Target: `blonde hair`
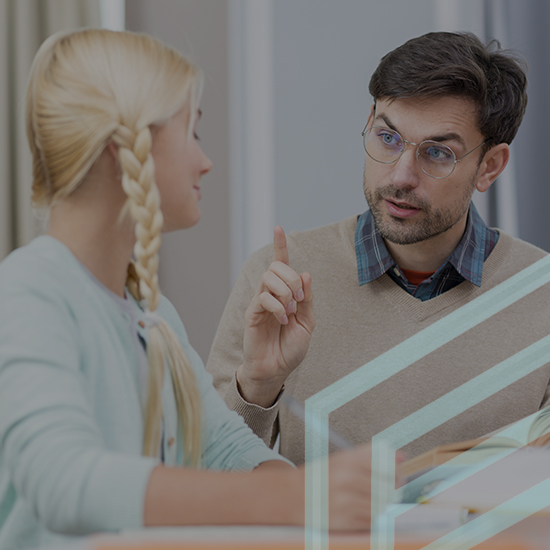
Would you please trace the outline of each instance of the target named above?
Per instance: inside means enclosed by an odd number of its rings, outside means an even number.
[[[154,312],[159,305],[158,258],[163,221],[151,149],[152,143],[151,126],[165,123],[184,106],[189,105],[191,134],[202,85],[201,71],[175,50],[144,34],[88,29],[70,33],[56,34],[45,41],[36,55],[31,71],[26,100],[27,135],[33,158],[33,203],[35,207],[47,207],[70,194],[77,188],[108,143],[112,141],[118,145],[123,189],[129,198],[122,212],[128,211],[135,223],[136,244],[134,250],[135,262],[129,265],[127,287],[137,300],[145,300],[147,312]],[[201,451],[201,400],[193,370],[177,337],[167,323],[157,318],[149,329],[147,351],[149,363],[149,384],[144,423],[143,455],[158,456],[161,436],[162,412],[161,397],[165,362],[169,365],[180,421],[183,428],[185,464],[199,467]]]

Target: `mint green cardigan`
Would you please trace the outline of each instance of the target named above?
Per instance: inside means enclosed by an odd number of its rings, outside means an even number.
[[[67,536],[138,528],[143,525],[144,496],[150,473],[159,460],[141,456],[143,425],[142,413],[144,356],[137,334],[147,341],[147,329],[140,306],[131,298],[125,300],[112,293],[94,278],[62,243],[49,236],[43,236],[13,253],[0,264],[0,550],[27,548],[59,543]],[[189,344],[184,328],[173,306],[164,297],[157,311],[176,332],[195,370],[203,401],[203,467],[210,469],[248,471],[264,461],[281,458],[256,437],[237,414],[229,411],[214,389],[199,357]],[[170,377],[166,374],[163,392],[164,430],[164,456],[166,465],[183,464],[183,448]]]

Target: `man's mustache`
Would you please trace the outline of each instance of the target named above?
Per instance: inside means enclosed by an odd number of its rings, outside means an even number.
[[[429,203],[426,201],[417,197],[413,192],[390,185],[384,188],[376,190],[376,198],[381,199],[403,201],[416,208],[423,209],[429,208]]]

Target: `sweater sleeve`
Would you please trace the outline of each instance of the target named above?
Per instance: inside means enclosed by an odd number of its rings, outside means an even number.
[[[178,336],[194,370],[200,390],[203,407],[203,449],[202,454],[203,462],[202,466],[208,469],[223,470],[250,471],[261,463],[270,460],[281,460],[290,464],[292,463],[267,447],[261,439],[256,435],[238,414],[230,410],[215,389],[212,382],[212,376],[207,373],[199,356],[189,343],[187,335],[177,313],[170,302],[163,298],[161,305],[162,315],[170,324]]]
[[[70,308],[50,289],[25,289],[15,285],[16,289],[3,290],[0,297],[0,469],[7,473],[16,492],[42,524],[50,531],[67,534],[79,534],[141,527],[143,520],[143,506],[146,488],[151,471],[157,465],[157,460],[114,452],[106,448],[100,429],[95,421],[89,396],[89,382],[82,373],[79,335]]]
[[[215,387],[229,408],[239,414],[253,431],[257,435],[269,446],[273,446],[279,432],[278,423],[279,399],[269,408],[265,408],[246,402],[238,391],[235,374],[237,369],[243,362],[244,314],[254,295],[255,289],[263,273],[269,266],[269,258],[272,253],[270,247],[266,247],[251,256],[242,269],[224,310],[212,347],[206,366],[207,371],[212,375]]]

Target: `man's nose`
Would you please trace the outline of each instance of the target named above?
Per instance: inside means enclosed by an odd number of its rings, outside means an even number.
[[[422,172],[416,160],[416,151],[417,145],[413,144],[405,143],[405,148],[401,156],[394,164],[392,168],[390,178],[395,187],[402,188],[413,188],[419,185]]]

